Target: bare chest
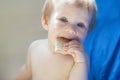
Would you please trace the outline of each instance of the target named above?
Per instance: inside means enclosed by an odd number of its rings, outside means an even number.
[[[73,60],[71,56],[67,55],[60,55],[62,54],[58,55],[41,55],[37,54],[39,55],[33,57],[32,60],[32,69],[33,75],[32,73],[33,77],[33,80],[68,80],[69,75],[73,65]]]

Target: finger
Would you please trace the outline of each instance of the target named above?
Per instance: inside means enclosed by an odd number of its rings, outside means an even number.
[[[81,43],[75,40],[70,41],[68,44],[71,45],[77,44],[81,45]]]
[[[72,56],[75,62],[81,62],[85,61],[85,53],[81,51],[80,51],[76,48],[71,48],[73,49],[69,49],[66,54],[68,54]]]
[[[78,50],[81,50],[82,52],[83,48],[79,45],[70,45],[66,47],[66,46],[63,47],[64,51],[68,51],[69,49],[73,50],[71,49],[76,50],[74,49]]]
[[[79,45],[81,49],[82,48],[84,47],[78,42],[74,40],[75,41],[70,41],[69,43],[63,44],[65,45],[62,47],[66,47],[64,48],[72,46],[77,47],[78,46],[79,48]]]
[[[77,48],[71,48],[66,51],[67,53],[67,54],[73,55],[71,56],[75,57],[75,55],[79,52]]]
[[[77,41],[73,40],[69,42],[64,44],[65,47],[66,45],[66,47],[70,45],[77,44],[79,44]]]
[[[75,48],[80,51],[84,51],[84,49],[82,45],[77,44],[75,45],[70,45],[66,48],[68,49],[72,49],[73,48],[74,49]]]

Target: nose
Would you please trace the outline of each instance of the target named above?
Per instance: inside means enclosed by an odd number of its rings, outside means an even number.
[[[65,31],[66,32],[69,34],[75,35],[76,33],[77,32],[74,24],[70,24],[66,26]]]

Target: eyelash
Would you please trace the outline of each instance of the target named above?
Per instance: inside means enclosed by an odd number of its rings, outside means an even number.
[[[63,18],[57,19],[60,20],[60,21],[65,23],[69,21],[64,17]],[[77,26],[83,28],[85,27],[84,23],[78,23]]]
[[[86,26],[82,23],[79,23],[76,25],[82,28]]]
[[[62,22],[66,23],[67,22],[69,21],[65,18],[60,18],[59,20]]]

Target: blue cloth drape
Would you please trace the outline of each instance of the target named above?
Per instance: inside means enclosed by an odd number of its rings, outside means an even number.
[[[120,0],[96,0],[97,5],[98,9],[98,11],[96,17],[96,22],[95,27],[91,33],[89,34],[88,35],[86,39],[84,44],[86,53],[87,53],[90,60],[89,78],[89,80],[120,80]]]

